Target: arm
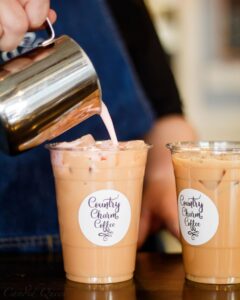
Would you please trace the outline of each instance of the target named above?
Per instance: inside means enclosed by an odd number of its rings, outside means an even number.
[[[0,50],[5,51],[9,51],[15,49],[20,42],[23,38],[25,33],[30,29],[35,29],[39,27],[43,24],[48,16],[51,22],[53,22],[56,20],[56,13],[50,9],[50,0],[0,0]]]
[[[171,154],[165,145],[169,142],[180,140],[192,140],[196,139],[196,134],[192,128],[181,115],[169,115],[158,120],[146,137],[145,141],[154,146],[149,152],[149,157],[147,165],[145,180],[145,184],[143,196],[142,211],[140,223],[139,238],[139,247],[142,245],[148,235],[157,231],[161,228],[167,228],[171,233],[177,237],[179,236],[179,231],[177,211],[177,205],[175,183],[173,170],[171,160]]]

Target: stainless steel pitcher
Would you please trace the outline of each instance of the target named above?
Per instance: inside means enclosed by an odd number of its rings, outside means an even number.
[[[101,89],[97,75],[91,62],[81,47],[73,40],[67,36],[62,36],[55,39],[55,34],[53,29],[51,23],[47,20],[52,36],[38,47],[27,53],[11,60],[0,66],[0,150],[10,154],[16,154],[36,146],[57,136],[91,116],[100,113],[101,109]]]

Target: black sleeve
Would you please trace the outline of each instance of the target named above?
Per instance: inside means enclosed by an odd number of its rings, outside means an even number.
[[[143,0],[107,0],[108,5],[127,49],[130,57],[138,75],[140,81],[147,96],[148,97],[155,112],[158,117],[173,113],[182,114],[182,105],[178,90],[171,70],[169,65],[168,58],[161,45],[148,11],[144,4]]]

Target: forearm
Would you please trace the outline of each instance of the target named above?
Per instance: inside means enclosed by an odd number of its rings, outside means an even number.
[[[146,180],[157,180],[164,177],[167,177],[172,174],[172,169],[168,167],[171,157],[169,150],[166,148],[166,144],[170,142],[184,140],[194,140],[198,137],[196,133],[189,123],[185,120],[183,116],[179,115],[170,115],[165,117],[158,120],[153,127],[149,133],[145,136],[145,141],[153,146],[149,153],[149,158],[146,173]],[[148,177],[149,172],[152,174]]]

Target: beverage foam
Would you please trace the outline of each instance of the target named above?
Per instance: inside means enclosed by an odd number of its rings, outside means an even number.
[[[111,151],[118,150],[116,151],[123,150],[133,150],[142,149],[148,147],[148,145],[142,140],[135,140],[124,142],[118,142],[117,146],[112,140],[95,141],[95,140],[92,135],[88,134],[76,140],[69,142],[63,142],[52,145],[52,148],[64,149],[89,150],[93,150]]]

